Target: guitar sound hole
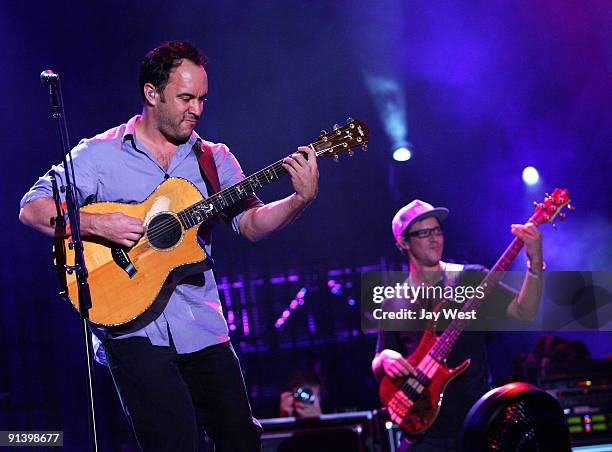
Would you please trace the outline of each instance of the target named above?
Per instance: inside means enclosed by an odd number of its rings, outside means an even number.
[[[167,213],[161,213],[152,218],[147,229],[147,238],[152,247],[159,249],[166,249],[171,248],[177,244],[180,240],[182,235],[182,228],[179,220],[171,214]]]

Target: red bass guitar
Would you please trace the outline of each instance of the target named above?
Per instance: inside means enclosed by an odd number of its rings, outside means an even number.
[[[381,382],[379,394],[384,405],[402,418],[400,425],[401,429],[410,434],[424,433],[435,421],[440,409],[444,391],[449,384],[466,370],[470,363],[469,359],[453,369],[448,368],[446,361],[462,332],[470,322],[470,315],[456,317],[439,337],[435,334],[433,321],[429,323],[416,350],[406,359],[417,373],[401,378],[391,378],[385,374]],[[467,313],[477,310],[503,276],[523,247],[523,243],[519,238],[515,238],[480,284],[484,297],[475,297],[463,304],[461,311]],[[569,206],[569,193],[567,189],[556,189],[551,195],[546,194],[544,201],[535,205],[535,212],[529,221],[537,225],[550,222],[559,214],[561,219],[565,219],[565,213],[559,213],[565,206]]]

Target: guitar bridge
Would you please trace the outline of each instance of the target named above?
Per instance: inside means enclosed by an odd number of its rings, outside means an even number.
[[[115,263],[127,273],[130,279],[137,273],[137,270],[131,261],[127,253],[123,248],[117,247],[111,247],[111,254]]]

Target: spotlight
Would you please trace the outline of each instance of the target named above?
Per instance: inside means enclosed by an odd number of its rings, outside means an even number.
[[[404,162],[410,159],[414,153],[412,146],[408,141],[408,126],[406,114],[406,106],[404,90],[401,83],[395,78],[380,74],[368,74],[366,71],[365,80],[368,90],[374,101],[379,112],[381,121],[392,145],[393,155],[394,160]]]
[[[393,152],[393,159],[399,162],[404,162],[410,160],[412,156],[412,152],[411,151],[408,147],[402,146],[403,147],[396,148]]]
[[[522,178],[525,184],[530,185],[534,185],[538,183],[539,179],[539,174],[536,168],[532,166],[525,167],[522,173]]]

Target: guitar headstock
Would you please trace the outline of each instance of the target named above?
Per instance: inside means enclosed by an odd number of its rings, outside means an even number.
[[[368,127],[361,121],[349,118],[345,126],[334,125],[333,130],[329,132],[323,131],[317,140],[312,144],[318,156],[323,155],[328,155],[333,157],[335,161],[339,160],[338,154],[346,150],[349,156],[353,156],[354,152],[352,148],[360,145],[364,151],[367,149],[368,135]]]
[[[534,202],[535,211],[530,221],[538,225],[549,222],[551,222],[558,216],[562,222],[566,217],[566,213],[561,212],[563,208],[567,206],[570,211],[575,209],[570,204],[569,190],[556,188],[551,195],[546,192],[543,202],[540,203]]]

